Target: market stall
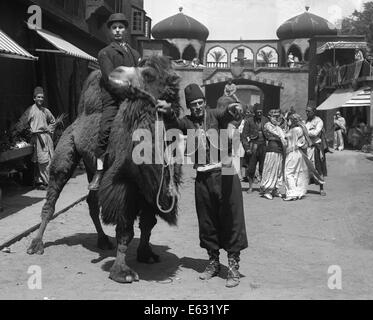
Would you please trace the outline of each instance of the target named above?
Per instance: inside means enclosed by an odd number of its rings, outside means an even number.
[[[34,149],[33,146],[25,142],[20,143],[13,148],[12,149],[0,152],[0,182],[3,177],[9,178],[14,173],[23,173],[19,168],[21,167],[25,169],[27,168],[25,162],[26,162],[25,158],[33,154]],[[2,189],[0,183],[0,211],[4,210],[3,209],[2,202]]]
[[[20,166],[25,168],[25,159],[33,153],[33,146],[25,141],[17,140],[13,141],[9,134],[6,130],[1,130],[0,135],[0,180],[4,178],[9,178],[9,176],[16,172],[23,172],[17,170]],[[0,30],[0,63],[6,63],[6,59],[16,59],[23,60],[36,61],[39,59],[32,55],[7,35],[4,31]],[[0,187],[0,212],[2,209],[2,195],[1,184]]]

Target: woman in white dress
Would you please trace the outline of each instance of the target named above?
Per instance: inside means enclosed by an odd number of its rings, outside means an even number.
[[[300,116],[297,114],[291,114],[288,118],[288,124],[290,129],[286,134],[287,145],[286,146],[286,155],[284,171],[286,198],[283,198],[284,201],[289,201],[301,199],[306,195],[309,182],[309,169],[305,158],[307,147],[310,142],[310,139],[308,135]]]

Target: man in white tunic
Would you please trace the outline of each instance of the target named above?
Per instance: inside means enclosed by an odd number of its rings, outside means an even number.
[[[35,175],[35,183],[40,190],[46,190],[49,182],[49,165],[54,152],[54,149],[52,137],[55,127],[55,119],[51,112],[44,105],[44,92],[42,87],[36,87],[34,91],[34,104],[27,109],[21,117],[16,126],[23,129],[27,128],[31,131],[32,137],[31,142],[34,147],[34,153],[32,159],[36,166]]]
[[[309,136],[312,142],[312,145],[308,147],[307,152],[308,157],[312,162],[318,173],[322,178],[327,176],[327,172],[326,161],[325,153],[327,149],[327,145],[326,145],[322,138],[324,125],[322,119],[315,115],[315,110],[311,107],[306,107],[307,120],[305,125],[308,131]],[[326,193],[323,186],[316,181],[311,178],[311,183],[315,183],[320,185],[320,195],[325,197]]]

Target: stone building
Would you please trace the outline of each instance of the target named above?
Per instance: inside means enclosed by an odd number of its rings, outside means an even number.
[[[208,40],[208,31],[204,25],[181,12],[156,24],[151,31],[155,40],[147,40],[141,44],[147,54],[156,53],[171,56],[174,60],[174,65],[181,78],[181,88],[194,81],[204,88],[208,105],[214,108],[219,97],[223,95],[224,86],[231,77],[237,88],[237,97],[247,105],[261,104],[266,112],[273,107],[286,111],[292,107],[305,118],[305,109],[307,105],[319,106],[339,88],[343,85],[337,81],[329,86],[320,88],[318,85],[320,69],[329,61],[331,66],[339,68],[339,79],[345,79],[343,90],[348,91],[345,96],[351,99],[359,92],[358,88],[370,86],[371,72],[370,63],[366,61],[360,65],[354,65],[355,49],[365,50],[367,46],[364,36],[340,36],[335,26],[327,20],[311,13],[308,6],[304,12],[286,21],[277,28],[278,39],[258,40]],[[333,135],[332,116],[338,106],[327,101],[328,107],[332,111],[320,111],[319,115],[324,119],[330,141]],[[373,121],[370,100],[366,98],[364,104],[358,104],[367,123],[371,125]],[[348,64],[353,76],[347,79],[341,72],[346,70]],[[197,56],[202,63],[198,65],[190,63]],[[181,102],[185,109],[183,91],[180,91]],[[341,106],[351,105],[347,100]],[[357,109],[350,108],[353,115]]]

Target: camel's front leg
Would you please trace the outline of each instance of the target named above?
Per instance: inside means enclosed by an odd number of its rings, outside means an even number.
[[[139,277],[137,273],[127,266],[126,261],[126,255],[128,247],[130,243],[134,236],[134,232],[133,228],[134,220],[127,221],[123,216],[121,220],[117,225],[116,229],[117,247],[117,254],[116,259],[111,269],[109,278],[117,282],[122,283],[131,283],[135,281],[139,281]]]
[[[151,248],[150,244],[150,240],[151,232],[153,228],[156,224],[157,220],[154,214],[154,210],[148,209],[143,209],[140,218],[140,226],[141,234],[139,246],[137,250],[137,261],[144,263],[155,263],[159,262],[159,256],[154,253]]]

